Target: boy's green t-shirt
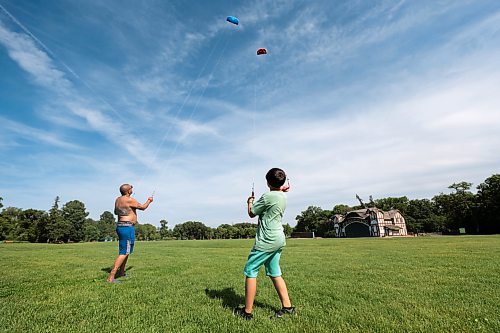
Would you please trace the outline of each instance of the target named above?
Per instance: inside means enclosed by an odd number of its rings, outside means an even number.
[[[286,243],[282,223],[282,219],[286,206],[287,199],[285,193],[281,191],[271,191],[262,195],[260,199],[255,202],[252,208],[252,213],[259,216],[259,221],[256,234],[254,249],[265,252],[273,252],[283,247]]]

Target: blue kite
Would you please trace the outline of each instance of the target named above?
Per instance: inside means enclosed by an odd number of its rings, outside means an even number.
[[[229,22],[234,24],[237,25],[239,24],[239,19],[233,16],[228,16],[226,20]]]

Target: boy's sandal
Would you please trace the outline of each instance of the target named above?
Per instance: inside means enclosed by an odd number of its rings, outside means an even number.
[[[233,315],[243,318],[245,320],[251,320],[253,317],[254,316],[250,313],[248,313],[246,312],[244,307],[238,307],[233,310]]]
[[[285,308],[284,307],[278,310],[277,310],[273,316],[271,316],[271,319],[277,318],[281,318],[285,316],[286,315],[296,315],[296,311],[295,307]]]

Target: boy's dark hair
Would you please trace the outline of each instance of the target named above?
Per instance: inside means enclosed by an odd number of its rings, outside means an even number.
[[[282,169],[278,168],[273,168],[268,171],[266,175],[266,179],[269,185],[275,188],[279,188],[280,187],[285,183],[286,179],[286,175],[284,171]]]

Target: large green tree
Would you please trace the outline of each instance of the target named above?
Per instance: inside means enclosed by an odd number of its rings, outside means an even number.
[[[0,240],[17,240],[18,236],[18,225],[21,218],[22,210],[18,208],[14,207],[8,207],[3,209],[2,213],[0,217]]]
[[[344,204],[339,204],[334,206],[332,211],[332,215],[338,215],[336,214],[343,215],[344,215],[351,210],[352,210],[352,207],[349,206]]]
[[[438,215],[446,216],[445,231],[449,233],[458,233],[459,228],[465,228],[469,230],[473,229],[474,222],[472,216],[475,205],[475,198],[474,194],[470,192],[470,189],[472,184],[467,182],[453,183],[448,188],[456,191],[449,194],[442,194],[436,195],[433,199],[437,207]]]
[[[477,206],[475,210],[475,217],[474,226],[477,233],[484,233],[489,234],[496,233],[500,233],[500,174],[494,174],[478,186],[477,199]]]
[[[293,231],[293,227],[291,227],[288,223],[283,225],[283,230],[286,237],[290,237],[290,236]]]
[[[83,202],[77,200],[73,200],[68,202],[63,206],[62,211],[62,216],[65,221],[69,222],[71,226],[70,233],[68,236],[68,240],[76,241],[80,241],[84,239],[83,227],[89,214],[86,210]]]
[[[237,235],[236,233],[235,238],[251,238],[255,237],[257,228],[257,224],[249,223],[237,223],[232,226],[237,229]]]
[[[115,217],[114,216],[111,212],[107,211],[104,211],[100,216],[100,218],[97,224],[100,234],[99,236],[99,240],[113,240],[117,238],[116,229]]]
[[[47,238],[47,233],[48,215],[45,211],[32,209],[28,209],[21,212],[19,220],[16,229],[17,239],[21,241],[38,242],[45,241]]]
[[[2,215],[2,213],[0,213],[0,241],[5,239],[5,231],[7,229],[7,224]],[[0,197],[0,209],[3,208],[3,204],[2,203],[3,199],[4,198]],[[3,229],[5,228],[5,230]]]
[[[9,240],[13,240],[35,242],[39,242],[46,241],[48,217],[48,215],[45,211],[32,209],[23,210],[15,207],[5,208],[0,216],[0,240],[6,239]]]
[[[324,210],[319,207],[315,206],[309,206],[306,210],[301,212],[301,214],[296,217],[297,224],[293,231],[306,232],[315,232],[315,236],[323,237],[325,233],[333,229],[333,226],[331,222],[332,212],[328,210]]]
[[[150,224],[137,224],[135,230],[137,240],[146,241],[150,241],[159,239],[159,234],[157,229],[154,225]]]
[[[417,233],[422,232],[440,232],[444,230],[446,218],[443,216],[438,215],[436,205],[430,199],[415,199],[408,202],[404,216],[405,218],[408,231]]]
[[[159,235],[161,240],[162,239],[167,239],[171,237],[172,237],[172,232],[168,227],[168,221],[163,219],[160,222]]]
[[[181,224],[176,225],[173,230],[173,234],[175,238],[182,239],[209,239],[213,234],[211,228],[205,226],[202,222],[192,221],[188,221]]]
[[[49,211],[48,235],[50,242],[60,242],[67,241],[71,235],[72,227],[69,221],[65,220],[63,217],[61,209],[59,207],[60,202],[60,198],[57,196],[52,207]]]
[[[82,229],[82,233],[83,239],[81,240],[88,242],[93,241],[97,241],[101,239],[101,232],[99,228],[98,222],[88,218],[84,223]]]
[[[390,197],[386,198],[378,199],[374,201],[376,207],[384,211],[388,211],[393,209],[397,209],[398,210],[404,215],[406,212],[409,203],[409,199],[405,196],[401,197]]]
[[[229,239],[238,238],[238,229],[228,224],[223,224],[219,226],[214,230],[214,237],[220,239]]]

